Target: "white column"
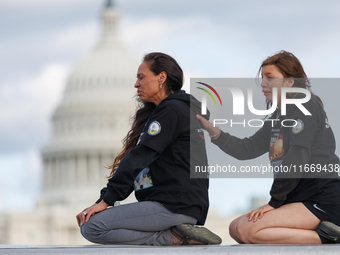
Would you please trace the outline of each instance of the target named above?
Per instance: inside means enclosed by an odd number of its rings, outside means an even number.
[[[104,177],[108,176],[111,171],[112,170],[107,169],[106,166],[110,165],[114,162],[113,161],[112,155],[107,154],[103,154],[105,155],[102,155],[102,159],[101,174],[102,172],[101,178],[106,178]]]
[[[88,164],[89,175],[88,176],[90,181],[91,182],[89,183],[94,185],[98,183],[101,178],[100,174],[100,170],[99,165],[100,164],[99,157],[98,155],[89,155]]]
[[[52,179],[51,177],[51,187],[54,188],[57,186],[57,174],[56,163],[56,159],[54,158],[53,157],[50,161],[50,165],[51,175]]]
[[[55,160],[55,166],[56,182],[56,188],[59,189],[60,189],[62,181],[61,178],[62,177],[61,172],[60,158],[56,157]]]
[[[42,186],[43,190],[47,190],[46,189],[48,186],[48,180],[49,178],[48,173],[49,175],[48,170],[48,161],[47,159],[43,159],[43,176],[42,181],[43,179],[43,184]]]
[[[60,169],[61,181],[61,185],[59,186],[63,187],[67,187],[68,177],[68,172],[67,159],[66,157],[62,157],[61,159],[60,157]]]
[[[76,185],[77,183],[77,161],[76,156],[70,156],[67,158],[68,172],[68,181],[67,179],[68,186],[72,187]]]
[[[46,169],[48,180],[47,178],[46,189],[50,189],[53,185],[53,174],[52,161],[49,157],[49,159],[47,159]]]
[[[78,158],[77,171],[78,183],[81,185],[86,185],[88,181],[87,172],[87,160],[85,155],[79,155]]]

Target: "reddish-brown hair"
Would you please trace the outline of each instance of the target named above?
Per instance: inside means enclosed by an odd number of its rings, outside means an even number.
[[[280,52],[269,57],[263,61],[259,69],[257,76],[259,76],[262,68],[268,65],[272,65],[276,66],[284,78],[294,78],[294,83],[293,87],[298,87],[310,90],[311,87],[310,82],[307,76],[301,63],[296,56],[289,52],[285,51],[280,51]],[[311,92],[314,97],[323,105],[323,104],[320,98]],[[267,101],[267,107],[270,107],[270,102]]]

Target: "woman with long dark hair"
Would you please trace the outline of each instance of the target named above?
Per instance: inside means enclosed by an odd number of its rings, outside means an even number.
[[[272,166],[275,170],[273,183],[270,191],[271,199],[267,204],[235,219],[230,225],[230,234],[238,243],[279,244],[316,244],[340,242],[340,210],[340,198],[339,159],[335,154],[335,139],[320,98],[311,93],[311,99],[303,105],[312,115],[305,115],[296,105],[289,105],[286,115],[281,115],[281,89],[297,87],[310,90],[310,83],[299,60],[291,52],[281,51],[263,61],[259,71],[262,77],[261,87],[267,102],[267,107],[271,106],[272,102],[277,100],[278,108],[268,119],[262,128],[249,138],[240,139],[222,131],[201,116],[197,116],[205,128],[213,138],[212,142],[218,146],[226,153],[238,159],[243,160],[255,158],[269,151],[269,158]],[[303,93],[286,94],[290,98],[304,98]],[[283,120],[293,120],[294,125],[281,125]],[[286,172],[281,170],[285,167],[293,170]],[[277,88],[277,94],[272,92]]]
[[[196,116],[190,113],[190,98],[192,107],[200,108],[199,102],[181,90],[183,83],[183,74],[182,70],[176,61],[167,54],[154,52],[146,55],[138,69],[135,87],[141,103],[134,117],[131,129],[124,140],[124,146],[122,151],[113,162],[111,174],[106,187],[102,189],[100,198],[95,204],[79,213],[77,219],[82,235],[91,242],[103,244],[132,244],[163,245],[204,244],[216,244],[221,243],[221,239],[204,227],[198,227],[193,225],[203,225],[206,219],[209,204],[208,197],[208,178],[190,178],[190,146],[197,146],[202,148],[201,153],[197,159],[199,165],[207,165],[207,161],[204,144],[201,134],[194,131],[202,128],[201,124],[195,117],[190,120],[190,116]],[[109,208],[114,205],[116,201],[124,200],[134,190],[138,202]]]

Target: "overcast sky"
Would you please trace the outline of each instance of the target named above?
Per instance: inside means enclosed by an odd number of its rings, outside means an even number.
[[[162,51],[171,55],[180,63],[185,73],[187,89],[191,77],[255,77],[261,62],[268,56],[282,49],[292,52],[300,59],[308,76],[326,78],[333,77],[338,78],[340,70],[340,1],[334,0],[321,1],[307,0],[292,1],[246,0],[174,0],[170,1],[154,0],[116,0],[115,4],[121,15],[119,23],[119,33],[122,40],[137,59],[141,59],[144,54],[151,51]],[[50,131],[49,119],[53,110],[60,99],[67,76],[79,59],[88,53],[94,46],[100,33],[99,15],[104,5],[104,0],[0,0],[0,210],[20,208],[32,208],[39,189],[41,166],[39,149],[49,141]],[[222,213],[229,213],[237,209],[244,209],[252,195],[268,196],[271,180],[238,180],[225,179],[211,181],[211,206]],[[332,91],[320,87],[313,89],[323,96],[331,124],[338,115],[337,107],[327,108],[328,96],[335,96],[340,90]]]

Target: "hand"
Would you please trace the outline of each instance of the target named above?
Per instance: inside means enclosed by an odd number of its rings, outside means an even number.
[[[96,203],[89,207],[85,209],[76,216],[78,224],[79,227],[83,226],[85,222],[88,222],[89,218],[94,214],[96,213],[104,210],[107,209],[108,205],[102,200],[100,203]]]
[[[216,134],[219,130],[219,128],[218,127],[214,127],[213,124],[203,117],[200,115],[198,114],[196,115],[198,119],[201,123],[203,127],[207,132],[208,130],[209,135],[212,136]]]
[[[258,220],[256,219],[261,219],[266,212],[276,209],[274,208],[268,204],[266,204],[254,210],[253,210],[247,214],[248,220],[249,221],[251,221],[253,218],[253,222],[255,222]]]

